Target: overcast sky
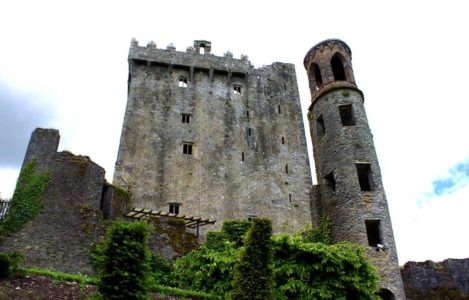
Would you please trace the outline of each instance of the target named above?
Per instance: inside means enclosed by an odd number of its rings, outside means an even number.
[[[466,56],[469,51],[469,21],[465,1],[387,1],[385,5],[377,1],[159,1],[14,1],[2,2],[0,14],[0,191],[5,198],[11,196],[31,132],[37,127],[52,127],[60,130],[61,138],[60,149],[88,156],[107,170],[107,178],[111,180],[117,152],[126,101],[128,68],[127,59],[131,38],[135,37],[142,46],[153,39],[160,49],[172,43],[182,52],[198,38],[212,41],[212,53],[221,56],[229,50],[237,57],[245,53],[257,68],[277,61],[295,63],[302,104],[305,113],[310,101],[306,75],[302,62],[307,51],[318,42],[330,38],[340,38],[350,45],[356,82],[365,95],[365,105],[379,158],[401,264],[409,260],[418,260],[469,257],[469,240],[466,235],[469,224],[469,140],[467,132],[469,92],[467,88],[469,61]]]

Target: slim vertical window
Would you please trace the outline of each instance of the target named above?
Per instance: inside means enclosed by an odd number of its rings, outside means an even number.
[[[325,130],[324,121],[322,115],[320,115],[316,120],[316,134],[319,136],[324,136],[325,134]]]
[[[241,159],[243,163],[245,159],[244,155],[244,152],[241,153]]]
[[[285,139],[282,135],[281,140],[282,145],[286,144],[285,143]]]
[[[249,121],[250,115],[250,113],[248,109],[246,112],[247,121],[248,119]]]
[[[190,116],[192,115],[188,114],[181,114],[182,118],[182,123],[190,123]]]
[[[370,164],[366,163],[357,163],[356,166],[359,183],[362,192],[363,191],[371,191],[372,189],[371,171]]]
[[[325,186],[329,187],[332,191],[335,191],[336,189],[336,183],[334,175],[332,171],[331,172],[327,174],[324,178],[324,182]]]
[[[250,128],[248,128],[248,136],[251,136],[252,134],[252,129]]]
[[[191,143],[184,142],[183,145],[183,154],[190,155],[192,155],[192,148],[193,144]]]
[[[278,114],[281,114],[281,105],[278,105]]]
[[[288,174],[289,173],[288,164],[286,164],[285,167],[285,173]]]
[[[292,194],[289,194],[289,201],[291,204],[292,200]]]
[[[366,230],[368,242],[369,246],[376,247],[378,247],[378,244],[382,245],[382,242],[380,228],[380,220],[372,220],[368,219],[370,220],[365,220]]]

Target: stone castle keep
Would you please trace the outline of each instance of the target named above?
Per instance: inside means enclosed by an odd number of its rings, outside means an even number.
[[[85,207],[90,211],[86,215],[66,214],[76,227],[88,226],[88,235],[80,233],[83,244],[93,240],[93,230],[102,234],[103,221],[137,210],[182,219],[188,224],[196,224],[199,232],[198,220],[210,220],[199,230],[202,238],[207,231],[219,229],[224,220],[263,217],[272,218],[274,232],[294,232],[309,224],[317,225],[324,216],[331,220],[332,242],[349,241],[368,247],[367,255],[380,273],[380,296],[384,299],[405,299],[389,213],[378,162],[364,106],[364,98],[355,81],[351,61],[351,49],[341,40],[326,40],[314,46],[307,53],[303,63],[308,75],[311,97],[308,115],[318,185],[313,185],[294,65],[278,62],[256,69],[244,55],[238,60],[229,52],[222,57],[211,54],[211,42],[197,41],[183,53],[172,46],[159,50],[153,42],[141,47],[134,39],[131,44],[129,55],[128,99],[112,187],[104,181],[104,170],[85,157],[77,157],[69,153],[57,152],[58,131],[38,129],[32,135],[25,161],[38,160],[43,168],[52,168],[52,187],[56,182],[63,182],[63,190],[49,188],[44,201],[54,204],[43,220],[35,220],[16,236],[5,241],[0,250],[19,248],[27,253],[29,260],[43,261],[52,252],[58,265],[69,261],[69,256],[76,252],[80,259],[86,253],[73,243],[55,251],[52,246],[43,245],[39,259],[26,245],[34,230],[45,230],[43,243],[62,244],[50,235],[51,230],[63,231],[65,236],[73,236],[62,222],[58,228],[48,227],[46,219],[62,217],[58,209],[68,211]],[[72,191],[83,196],[70,199],[70,204],[60,205],[59,197],[71,198],[65,186],[74,186],[74,176],[79,178],[81,187]],[[168,258],[185,252],[173,244],[165,253]],[[122,199],[114,185],[130,191],[130,200]],[[182,231],[180,241],[191,243],[193,236]],[[164,234],[158,241],[168,241],[171,234]],[[66,168],[74,171],[67,175]]]

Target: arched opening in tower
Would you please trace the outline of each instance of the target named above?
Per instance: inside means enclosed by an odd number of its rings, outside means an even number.
[[[342,81],[346,80],[345,71],[344,69],[342,56],[338,53],[337,53],[332,57],[331,62],[331,66],[335,82],[336,81]]]
[[[386,300],[395,300],[395,297],[393,293],[387,289],[380,289],[378,293],[377,294],[381,299]]]
[[[317,90],[321,88],[323,84],[321,73],[318,65],[314,63],[311,66],[310,70],[311,74],[314,79],[315,83],[315,89]]]

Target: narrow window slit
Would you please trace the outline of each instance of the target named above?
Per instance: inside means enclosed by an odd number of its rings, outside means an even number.
[[[243,163],[245,159],[244,152],[241,153],[241,159]]]
[[[291,204],[292,200],[292,194],[289,194],[289,201]]]
[[[316,120],[316,131],[318,136],[324,136],[325,134],[325,128],[324,121],[322,115],[320,115]]]
[[[285,167],[285,173],[288,174],[289,172],[288,168],[288,164],[286,164]]]
[[[361,191],[370,191],[372,190],[371,177],[371,171],[370,164],[366,163],[357,163],[356,166],[359,183]]]
[[[325,186],[329,187],[332,191],[335,191],[336,189],[336,180],[335,180],[333,172],[331,170],[324,178],[324,182]]]
[[[278,114],[281,114],[281,105],[278,105]]]
[[[285,139],[282,135],[281,140],[281,141],[284,146],[285,142]]]

